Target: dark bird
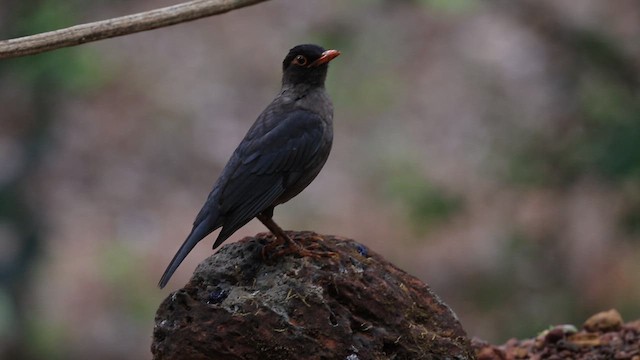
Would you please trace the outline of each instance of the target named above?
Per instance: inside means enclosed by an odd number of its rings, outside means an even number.
[[[275,236],[278,243],[286,243],[293,248],[299,248],[272,219],[274,207],[293,198],[309,185],[318,174],[327,160],[332,145],[333,133],[332,127],[333,107],[324,86],[329,62],[341,53],[336,50],[328,50],[316,45],[298,45],[290,50],[283,62],[282,89],[276,97],[259,116],[236,149],[226,165],[194,222],[192,230],[169,264],[159,283],[160,289],[165,286],[178,266],[199,241],[218,228],[222,229],[213,245],[214,249],[256,216]]]

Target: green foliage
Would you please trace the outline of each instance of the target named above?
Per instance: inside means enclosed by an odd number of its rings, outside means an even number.
[[[418,173],[416,169],[410,166],[403,166],[389,173],[386,179],[385,193],[391,198],[399,202],[406,212],[407,219],[415,232],[419,234],[423,234],[427,232],[436,225],[444,222],[461,209],[462,205],[462,200],[458,197],[450,194],[445,190],[436,186]]]
[[[13,30],[14,36],[24,36],[56,29],[73,25],[76,20],[69,2],[61,2],[53,0],[45,0],[38,2],[36,7],[26,7],[22,8],[24,13],[20,21],[15,23]]]
[[[418,0],[423,4],[431,9],[448,13],[459,13],[469,11],[473,9],[477,6],[477,2],[473,0]]]
[[[80,92],[95,89],[102,85],[106,80],[106,74],[100,70],[100,61],[91,53],[79,48],[71,48],[58,50],[42,54],[14,59],[8,60],[6,64],[9,68],[8,71],[13,71],[26,82],[34,84],[41,81],[64,90],[76,92]]]
[[[58,360],[67,359],[65,343],[67,342],[66,336],[67,332],[63,326],[54,323],[50,321],[46,321],[35,318],[28,323],[29,345],[29,350],[34,358],[41,359]]]
[[[35,55],[6,60],[0,64],[0,72],[8,72],[16,74],[26,83],[44,85],[50,87],[55,86],[61,89],[80,92],[96,88],[104,83],[107,74],[100,70],[100,61],[95,55],[79,46]],[[20,21],[13,24],[12,32],[14,37],[29,35],[65,27],[74,24],[75,17],[68,3],[50,0],[40,2],[36,8],[25,8]]]
[[[583,35],[570,38],[577,54],[576,66],[568,76],[575,78],[566,89],[568,115],[553,130],[538,134],[525,135],[510,160],[509,178],[515,183],[533,186],[547,185],[556,186],[568,185],[585,176],[596,176],[606,181],[615,184],[640,180],[640,99],[637,94],[640,90],[640,74],[632,68],[617,48],[598,37]]]
[[[571,280],[566,274],[566,267],[554,246],[555,239],[534,240],[525,236],[523,232],[515,230],[505,238],[499,257],[483,271],[470,274],[464,284],[462,296],[473,306],[477,312],[487,314],[499,324],[496,328],[501,342],[511,337],[526,338],[548,326],[548,318],[571,323],[580,323],[592,310],[580,306],[578,289],[575,293],[570,285]]]
[[[564,159],[554,156],[551,146],[545,147],[538,145],[546,140],[540,136],[535,134],[531,134],[523,139],[516,147],[515,151],[509,155],[507,172],[506,176],[507,180],[513,184],[520,185],[527,187],[534,187],[550,185],[556,185],[567,181],[564,179],[571,178],[573,167],[568,164],[558,163]],[[563,171],[554,171],[556,167]]]
[[[582,151],[588,156],[584,156],[584,168],[591,167],[600,174],[614,181],[623,180],[627,178],[640,179],[640,102],[636,96],[619,84],[614,82],[610,79],[597,76],[586,80],[581,87],[581,103],[586,119],[587,126],[583,137],[576,147],[576,151]]]
[[[158,291],[151,292],[156,287],[149,287],[150,280],[140,272],[140,267],[143,262],[142,258],[133,252],[131,246],[124,243],[116,242],[109,242],[101,252],[101,258],[99,262],[101,273],[103,277],[110,287],[115,288],[114,292],[121,295],[116,300],[119,311],[125,312],[128,319],[136,321],[140,324],[146,325],[149,318],[153,317],[161,295]]]
[[[12,306],[8,293],[1,288],[0,289],[0,338],[7,337],[9,335],[11,330],[10,325],[14,321],[13,316]]]
[[[640,182],[632,182],[630,185],[623,189],[625,195],[626,205],[622,212],[622,215],[620,221],[620,227],[623,231],[625,233],[632,236],[636,236],[640,235]]]

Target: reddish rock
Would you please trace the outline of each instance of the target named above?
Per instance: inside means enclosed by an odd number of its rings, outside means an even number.
[[[623,323],[623,319],[618,311],[613,309],[607,311],[601,312],[594,315],[587,319],[583,325],[584,329],[591,332],[596,332],[600,331],[604,332],[611,331],[616,331],[620,329]]]
[[[262,234],[227,245],[199,265],[189,283],[183,288],[171,294],[160,306],[156,315],[152,349],[154,359],[262,359],[351,359],[473,359],[473,353],[466,335],[454,313],[421,281],[407,274],[364,246],[352,240],[306,232],[293,232],[289,234],[306,247],[318,252],[333,252],[335,256],[301,257],[289,254],[265,262],[260,255],[263,246],[274,239],[270,234]]]
[[[558,359],[591,360],[595,359],[630,360],[640,360],[640,320],[624,324],[620,315],[615,309],[594,315],[585,324],[585,330],[579,331],[573,325],[559,325],[544,331],[534,339],[517,340],[513,339],[500,346],[491,345],[483,341],[474,339],[472,345],[479,360],[544,359]]]

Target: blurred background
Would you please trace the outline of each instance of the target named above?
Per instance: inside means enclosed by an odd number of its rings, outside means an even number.
[[[422,0],[314,1],[276,0],[208,19],[25,58],[0,60],[0,359],[149,359],[154,311],[168,293],[184,284],[197,264],[211,254],[211,237],[195,248],[164,291],[155,287],[160,275],[183,239],[222,167],[253,121],[279,90],[281,62],[290,46],[310,42],[341,50],[343,55],[331,64],[327,86],[336,106],[334,150],[323,172],[305,192],[275,212],[278,223],[289,229],[307,229],[354,238],[429,284],[458,315],[469,334],[498,344],[512,337],[530,337],[554,323],[580,324],[595,311],[617,308],[626,320],[640,319],[640,5],[637,0],[493,0]],[[5,39],[170,5],[170,1],[110,1],[0,0],[0,38]],[[266,230],[255,220],[232,237],[231,241]]]

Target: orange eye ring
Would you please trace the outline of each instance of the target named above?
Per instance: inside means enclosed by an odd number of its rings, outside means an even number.
[[[308,62],[306,57],[302,55],[298,55],[294,58],[293,63],[299,66],[303,66],[307,65]]]

